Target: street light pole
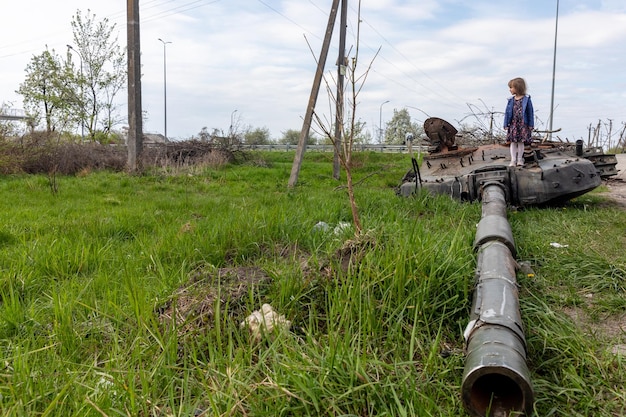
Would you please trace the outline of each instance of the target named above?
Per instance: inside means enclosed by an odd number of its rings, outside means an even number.
[[[239,110],[235,109],[231,114],[231,118],[229,130],[229,136],[232,136],[233,134],[234,116],[234,114]]]
[[[559,0],[557,0],[556,5],[556,17],[555,30],[554,45],[553,62],[552,75],[551,96],[550,113],[549,117],[548,136],[548,140],[552,139],[553,122],[554,104],[555,79],[556,63],[557,44],[558,26]]]
[[[84,131],[84,106],[83,99],[84,101],[83,86],[83,61],[82,56],[79,51],[73,48],[71,45],[67,44],[67,49],[75,52],[79,56],[80,62],[80,74],[81,82],[80,80],[81,88],[81,100],[80,104],[81,108],[81,112],[80,116],[81,122],[81,136],[83,143],[85,138]]]
[[[166,81],[167,79],[166,72],[167,74],[166,59],[166,45],[172,43],[171,41],[165,41],[159,37],[158,39],[163,45],[163,68],[164,90],[164,136],[167,141],[167,85]]]
[[[386,102],[381,103],[379,111],[379,143],[382,143],[383,130],[382,125],[382,109],[383,105],[389,102],[389,100],[385,101]]]

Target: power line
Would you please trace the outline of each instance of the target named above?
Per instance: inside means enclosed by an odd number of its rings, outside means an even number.
[[[145,23],[182,13],[220,2],[221,0],[197,0],[166,10],[160,12],[141,20]]]
[[[419,85],[425,90],[432,94],[432,99],[452,108],[460,108],[459,102],[465,102],[466,100],[456,94],[443,85],[420,68],[396,47],[376,28],[366,19],[361,16],[361,22],[365,23],[378,37],[405,61],[410,64],[413,68],[440,88],[438,89],[432,87],[403,70],[396,64],[395,60],[388,58],[385,52],[385,48],[373,47],[361,39],[358,41],[366,48],[373,53],[380,51],[378,57],[394,68],[401,74],[408,79],[412,81],[414,85],[399,80],[392,78],[373,67],[371,71],[393,83],[400,86],[407,91],[411,91],[417,94],[423,94],[423,92],[415,88],[415,85]],[[447,99],[442,95],[442,91],[448,93],[452,100]],[[321,11],[321,8],[315,4],[312,0],[308,1]],[[354,39],[356,36],[352,27],[350,32]],[[359,13],[353,6],[351,9],[354,13]]]
[[[420,73],[436,84],[452,96],[458,99],[463,100],[463,99],[443,85],[437,81],[423,70],[416,66],[414,62],[407,57],[397,48],[370,23],[365,19],[361,19],[368,26],[394,51],[408,63]],[[385,61],[387,62],[409,78],[416,83],[427,89],[427,90],[439,96],[441,95],[438,92],[429,87],[409,74],[407,74],[403,71],[394,63],[388,60]],[[382,51],[384,54],[384,49]]]
[[[142,4],[142,12],[149,11],[155,11],[155,13],[147,13],[141,17],[141,23],[145,23],[166,18],[173,15],[179,14],[202,7],[214,4],[222,0],[197,0],[189,1],[175,7],[165,10],[155,10],[175,0],[152,0]],[[56,42],[51,40],[66,35],[66,31],[58,31],[35,38],[23,40],[12,44],[6,44],[0,45],[0,50],[8,50],[18,47],[17,52],[8,52],[4,55],[0,55],[0,59],[41,52],[41,43],[45,43],[53,48],[55,44],[64,45],[67,43],[67,39]],[[126,9],[103,16],[104,18],[117,25],[125,25],[126,21]],[[31,47],[28,45],[39,45]],[[68,21],[68,27],[71,25]]]
[[[269,9],[285,19],[306,32],[312,35],[316,38],[320,40],[324,40],[316,34],[305,28],[278,10],[266,3],[265,1],[261,0],[257,0],[257,1],[265,6]],[[317,5],[316,7],[321,11],[321,10]],[[326,14],[326,11],[322,13]],[[311,4],[314,4],[311,2],[310,0]]]

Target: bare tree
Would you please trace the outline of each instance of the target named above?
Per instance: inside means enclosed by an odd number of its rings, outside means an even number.
[[[363,230],[354,193],[354,183],[351,169],[352,165],[352,156],[353,146],[357,140],[361,122],[357,118],[357,109],[358,97],[365,83],[372,65],[380,50],[378,50],[366,69],[363,73],[358,74],[360,28],[361,20],[360,15],[361,3],[359,0],[355,54],[346,64],[346,76],[348,80],[348,88],[350,88],[350,94],[346,100],[349,110],[347,120],[343,119],[344,111],[339,112],[340,116],[336,121],[337,127],[324,122],[316,111],[314,115],[317,125],[327,139],[332,142],[335,147],[339,149],[339,161],[346,173],[346,183],[356,236],[360,236]],[[329,95],[336,105],[339,99],[331,88],[331,84],[325,79],[326,84]],[[342,101],[341,106],[346,105]]]

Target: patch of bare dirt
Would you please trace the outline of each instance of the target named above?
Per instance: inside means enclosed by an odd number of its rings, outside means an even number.
[[[608,189],[607,193],[602,194],[607,196],[609,200],[622,209],[626,210],[626,182],[623,178],[617,177],[619,178],[611,178],[604,181],[604,184]]]
[[[196,334],[214,326],[216,309],[220,309],[222,315],[228,315],[238,322],[250,313],[246,309],[245,300],[251,292],[263,294],[264,290],[271,283],[272,278],[265,270],[258,266],[231,266],[220,268],[209,266],[199,268],[193,273],[188,281],[180,285],[167,300],[156,309],[159,322],[166,327],[174,327],[179,336],[191,335]],[[266,257],[276,257],[298,263],[305,276],[313,276],[320,273],[309,262],[309,255],[300,249],[297,244],[290,245],[278,245],[266,248]],[[190,222],[181,227],[180,233],[186,233],[194,226]]]
[[[207,326],[213,326],[215,307],[222,308],[229,304],[232,311],[222,312],[228,314],[238,313],[236,309],[241,306],[240,300],[247,295],[251,287],[260,287],[269,282],[271,277],[259,267],[253,266],[249,267],[230,267],[211,270],[203,270],[197,271],[190,281],[180,286],[168,300],[165,304],[158,309],[159,321],[168,326],[175,325],[179,335],[183,335],[197,331]]]
[[[578,307],[574,308],[570,307],[562,310],[585,333],[605,341],[610,345],[610,351],[614,353],[626,356],[626,314],[615,315],[604,317],[600,320],[592,320],[587,312],[585,308]],[[610,178],[604,181],[607,191],[603,195],[609,200],[610,204],[614,205],[626,211],[626,175],[624,163],[626,160],[623,155],[618,155],[618,169],[619,175]],[[587,304],[588,308],[593,306],[593,301],[591,297]]]
[[[626,154],[616,154],[617,166],[616,164],[617,175],[610,177],[602,183],[606,186],[608,191],[603,195],[607,196],[611,203],[615,204],[618,207],[626,210]]]
[[[626,356],[626,313],[610,315],[599,318],[592,318],[588,309],[593,307],[594,302],[592,294],[589,294],[586,300],[586,306],[572,307],[566,307],[561,311],[570,318],[583,333],[597,339],[606,345],[606,350],[615,355]]]
[[[261,293],[272,280],[271,276],[261,268],[254,266],[235,266],[219,268],[209,267],[199,268],[188,281],[179,286],[167,300],[157,308],[158,319],[163,326],[176,329],[179,336],[194,335],[214,326],[216,309],[220,309],[222,315],[226,314],[238,322],[247,314],[245,301],[250,292]],[[320,263],[310,263],[310,256],[295,244],[268,248],[266,256],[273,256],[297,263],[303,274],[305,280],[313,280],[317,278],[332,279],[352,267],[358,267],[364,256],[376,244],[373,237],[365,234],[358,238],[349,240],[329,259]],[[184,234],[191,225],[186,223],[180,230]]]
[[[582,308],[566,307],[563,311],[577,326],[587,334],[591,335],[610,342],[626,343],[626,314],[613,316],[609,316],[597,321],[591,320],[586,312]]]

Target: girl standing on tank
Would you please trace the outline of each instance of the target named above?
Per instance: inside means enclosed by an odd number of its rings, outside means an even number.
[[[526,94],[526,84],[524,79],[518,77],[509,81],[508,85],[512,96],[508,100],[505,112],[504,123],[504,127],[507,131],[507,142],[510,142],[510,149],[511,161],[509,166],[524,166],[524,161],[523,155],[524,151],[524,145],[529,145],[531,142],[531,136],[534,125],[534,110],[530,96]]]

